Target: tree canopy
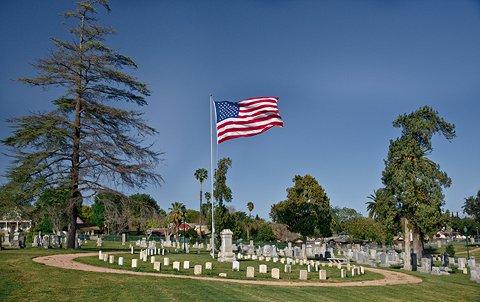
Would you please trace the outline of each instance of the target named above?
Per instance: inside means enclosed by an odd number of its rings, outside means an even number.
[[[382,204],[369,206],[372,214],[381,213],[379,217],[401,217],[404,222],[404,238],[410,238],[410,229],[412,229],[415,251],[421,257],[423,246],[423,238],[443,225],[443,217],[441,209],[444,203],[444,197],[442,189],[450,186],[451,180],[446,173],[440,170],[440,166],[428,157],[432,150],[432,137],[437,134],[442,136],[448,140],[452,140],[455,136],[455,126],[442,118],[433,108],[425,106],[409,114],[403,114],[397,117],[393,123],[394,127],[402,129],[401,136],[391,141],[382,177],[383,188],[379,195]],[[405,240],[405,246],[407,257],[405,263],[405,269],[411,269],[409,260],[410,250],[410,240]],[[387,206],[398,213],[385,213]]]
[[[270,215],[274,222],[283,223],[289,226],[291,231],[299,233],[303,236],[331,236],[331,230],[332,216],[330,206],[330,201],[324,190],[313,176],[309,175],[302,176],[296,175],[293,180],[294,184],[293,187],[287,188],[287,199],[276,204],[272,205]]]
[[[480,222],[480,191],[479,189],[476,196],[471,196],[466,198],[463,207],[463,211],[467,214],[473,218],[478,222]]]
[[[218,165],[215,171],[214,176],[214,183],[213,198],[217,201],[219,206],[223,206],[225,202],[231,202],[232,198],[232,191],[227,184],[227,173],[232,164],[232,159],[228,158],[223,158],[218,161]]]

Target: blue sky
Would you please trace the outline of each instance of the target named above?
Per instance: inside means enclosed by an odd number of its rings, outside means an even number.
[[[157,199],[162,208],[167,208],[172,201],[181,201],[191,207],[198,207],[198,185],[193,176],[195,168],[209,167],[209,94],[214,93],[216,100],[233,100],[270,94],[281,97],[279,105],[286,126],[252,138],[233,140],[220,145],[218,155],[231,157],[233,161],[228,180],[233,192],[235,208],[245,210],[247,201],[254,201],[256,213],[267,218],[271,204],[283,199],[294,175],[308,173],[314,176],[326,190],[333,206],[348,206],[365,213],[366,196],[381,185],[380,177],[390,140],[400,133],[390,125],[398,114],[412,111],[423,105],[432,105],[449,121],[455,123],[458,137],[452,142],[435,139],[433,157],[453,180],[453,185],[445,191],[446,208],[460,212],[463,199],[480,189],[480,134],[479,130],[480,96],[480,5],[478,1],[112,1],[112,13],[99,16],[102,22],[117,28],[118,34],[107,41],[111,46],[134,58],[140,67],[134,74],[151,86],[152,94],[144,116],[160,133],[152,139],[156,147],[165,153],[164,162],[157,168],[166,180],[162,187],[149,187],[146,191]],[[48,54],[51,48],[50,37],[67,37],[59,14],[73,5],[68,1],[10,1],[3,3],[0,18],[0,138],[10,133],[6,118],[51,109],[50,100],[59,95],[59,91],[28,87],[14,81],[18,77],[35,74],[30,63]],[[0,159],[0,172],[4,172],[10,162],[3,155]]]

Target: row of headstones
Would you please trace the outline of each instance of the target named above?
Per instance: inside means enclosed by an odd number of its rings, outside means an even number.
[[[335,265],[331,262],[328,263],[312,260],[295,259],[289,258],[282,258],[272,257],[274,258],[252,255],[243,255],[239,253],[238,255],[237,253],[237,259],[240,260],[244,259],[249,260],[253,260],[264,261],[268,262],[271,261],[275,263],[279,261],[283,264],[297,264],[302,265],[321,266],[319,265],[324,266],[329,265],[327,266],[332,267]],[[347,264],[348,268],[351,264]]]
[[[326,280],[326,270],[319,269],[320,265],[324,267],[327,263],[321,263],[312,261],[299,261],[293,260],[289,258],[285,258],[293,261],[287,261],[288,263],[284,265],[284,273],[291,273],[292,264],[299,263],[297,264],[303,265],[303,264],[307,265],[307,270],[300,270],[300,280],[306,280],[308,274],[313,270],[312,267],[314,267],[316,272],[319,272],[319,276],[320,280]],[[338,264],[337,267],[341,272],[341,278],[345,278],[347,275],[347,271],[351,272],[351,276],[361,275],[365,274],[365,270],[363,266],[358,267],[354,265],[347,264],[345,269],[343,269],[341,264]],[[240,262],[236,261],[232,261],[232,271],[240,271]],[[254,277],[254,268],[248,265],[247,270],[247,277]],[[259,273],[267,273],[267,265],[261,264],[259,267]],[[274,270],[279,270],[276,268],[272,268],[272,277],[274,277]],[[332,263],[328,263],[329,268],[334,265]],[[275,276],[277,276],[276,271],[275,272]],[[249,276],[249,270],[251,274]]]
[[[426,273],[429,273],[437,275],[446,275],[450,273],[451,271],[449,264],[458,266],[458,269],[462,270],[463,274],[468,274],[467,266],[472,269],[476,268],[476,262],[474,257],[470,257],[470,259],[462,258],[458,258],[455,264],[455,258],[450,257],[450,259],[442,259],[442,267],[437,267],[433,266],[433,257],[422,257],[421,260],[421,265],[418,271]],[[438,256],[434,258],[438,261]]]
[[[347,269],[343,269],[339,263],[338,267],[341,272],[341,278],[347,277],[347,272],[351,272],[351,277],[365,274],[365,270],[363,266],[358,267],[354,266],[350,268],[350,264],[347,264]],[[111,264],[115,264],[115,256],[99,251],[98,258]],[[142,251],[141,254],[140,259],[132,259],[131,264],[132,268],[138,268],[138,260],[142,260],[147,263],[147,254]],[[311,267],[309,263],[306,270],[300,270],[299,275],[299,280],[308,280],[308,273],[311,272]],[[156,256],[151,256],[150,261],[153,265],[153,269],[157,271],[161,271],[161,262],[156,260]],[[318,269],[318,265],[315,265],[316,270],[319,274],[319,280],[327,280],[327,275],[326,270]],[[246,272],[246,278],[254,278],[255,272],[255,268],[251,266],[248,266]],[[271,268],[271,277],[275,279],[280,279],[280,268]],[[194,275],[202,275],[202,265],[194,265]],[[259,267],[259,274],[267,274],[268,270],[267,265],[261,264]],[[234,261],[232,264],[232,271],[240,271],[240,262]],[[175,260],[172,264],[172,268],[175,270],[180,271],[180,262]],[[284,273],[291,273],[292,264],[286,264],[284,267]],[[163,266],[170,266],[170,259],[167,257],[163,257]],[[183,269],[186,270],[190,269],[190,261],[183,261]],[[212,270],[212,262],[205,262],[205,270]],[[124,257],[118,257],[118,266],[124,266]],[[220,273],[219,277],[227,277],[226,273]]]
[[[25,242],[26,237],[24,233],[19,231],[17,231],[13,232],[13,236],[10,240],[10,233],[6,230],[2,230],[2,233],[0,233],[0,240],[2,240],[2,246],[7,247],[5,246],[16,248],[22,248],[26,247]]]

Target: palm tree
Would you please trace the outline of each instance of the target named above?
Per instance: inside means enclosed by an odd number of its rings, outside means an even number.
[[[201,214],[202,209],[202,205],[203,189],[203,183],[208,177],[208,172],[207,170],[203,168],[200,168],[195,171],[194,175],[197,181],[199,181],[200,185],[200,205],[199,210]],[[202,221],[202,217],[200,214],[200,224]]]
[[[254,206],[253,202],[249,201],[248,203],[247,201],[247,208],[249,212],[249,218],[251,218],[251,212],[253,211],[254,207]],[[248,225],[247,230],[247,240],[250,240],[249,233],[250,229],[250,225]]]
[[[179,227],[181,225],[183,217],[183,214],[185,207],[182,202],[174,202],[169,209],[170,210],[169,217],[170,222],[174,223],[175,229],[175,236],[177,241],[178,241],[178,237]]]
[[[374,191],[374,193],[366,197],[371,200],[367,202],[366,201],[367,207],[367,209],[369,217],[374,219],[378,217],[379,211],[378,212],[379,201],[378,196],[376,191]]]
[[[253,211],[254,207],[253,201],[252,203],[251,201],[247,203],[247,208],[249,212],[249,217],[251,217],[251,212]]]

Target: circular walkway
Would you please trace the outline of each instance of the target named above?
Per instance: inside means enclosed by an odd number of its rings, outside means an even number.
[[[121,274],[173,278],[223,282],[241,284],[262,285],[283,286],[306,287],[342,287],[365,286],[377,286],[421,283],[423,279],[403,273],[374,268],[365,268],[366,270],[383,275],[384,279],[361,281],[335,282],[298,282],[278,281],[256,280],[246,280],[193,276],[156,273],[140,272],[118,269],[114,269],[90,265],[74,261],[74,259],[81,257],[98,256],[98,253],[76,253],[72,254],[61,254],[38,257],[33,259],[33,261],[39,263],[54,267],[66,269],[85,271],[91,272]]]

